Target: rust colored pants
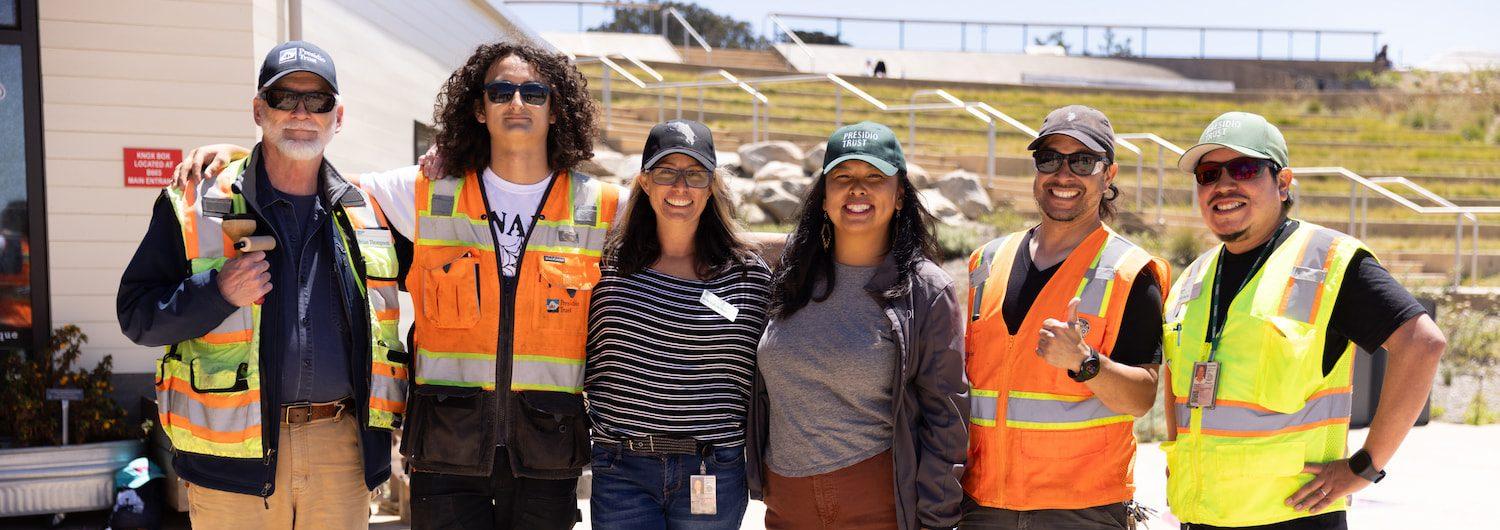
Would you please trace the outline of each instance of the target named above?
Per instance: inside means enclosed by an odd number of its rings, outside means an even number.
[[[896,529],[898,525],[895,503],[892,453],[888,450],[871,458],[832,472],[806,477],[786,477],[765,470],[764,500],[767,510],[765,525],[768,530],[803,530],[820,529],[857,530],[879,530]]]

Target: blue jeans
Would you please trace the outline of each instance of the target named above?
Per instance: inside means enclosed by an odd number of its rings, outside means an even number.
[[[601,530],[635,530],[639,529],[698,530],[739,529],[749,501],[743,447],[716,449],[708,460],[695,455],[646,455],[624,451],[622,446],[594,443],[592,450],[592,487],[590,501],[592,527]],[[690,512],[690,476],[699,473],[701,463],[708,473],[716,476],[716,515],[695,515]]]

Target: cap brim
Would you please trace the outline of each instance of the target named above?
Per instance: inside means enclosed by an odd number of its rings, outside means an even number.
[[[1080,131],[1072,130],[1060,130],[1040,135],[1029,144],[1027,150],[1034,151],[1041,147],[1047,137],[1058,134],[1067,136],[1080,142],[1087,148],[1099,153],[1111,154],[1114,151],[1110,147],[1101,145],[1088,135]]]
[[[643,171],[652,167],[666,156],[677,153],[688,155],[697,161],[706,169],[710,171],[716,170],[716,165],[713,161],[709,160],[702,154],[691,149],[680,147],[674,147],[660,150],[648,160],[644,160],[641,169]]]
[[[1177,163],[1177,168],[1186,173],[1193,173],[1201,158],[1207,154],[1218,149],[1227,148],[1249,157],[1270,160],[1274,158],[1268,154],[1244,147],[1230,144],[1216,143],[1200,143],[1186,150]]]
[[[850,160],[859,160],[870,164],[887,176],[896,176],[900,170],[895,166],[886,161],[870,155],[862,154],[851,154],[842,156],[824,164],[822,173],[826,174],[834,167],[843,162]]]
[[[262,89],[274,85],[277,81],[291,74],[299,72],[307,72],[315,74],[327,84],[335,95],[340,93],[335,83],[325,77],[321,74],[312,70],[303,68],[298,68],[280,72],[275,75],[259,87]]]

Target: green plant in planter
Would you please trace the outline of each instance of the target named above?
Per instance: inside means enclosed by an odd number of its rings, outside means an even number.
[[[30,355],[9,355],[0,360],[0,415],[0,438],[20,447],[54,445],[61,444],[61,402],[44,400],[47,388],[75,388],[83,390],[84,400],[69,403],[69,442],[75,444],[110,441],[132,438],[134,431],[127,423],[125,411],[111,399],[112,356],[105,356],[91,371],[77,367],[81,349],[87,338],[77,326],[69,325],[54,330],[48,350]]]
[[[1478,387],[1463,417],[1465,423],[1480,425],[1497,421],[1497,415],[1489,407],[1484,398],[1486,382],[1493,374],[1494,369],[1500,365],[1500,320],[1491,315],[1489,309],[1500,301],[1491,296],[1480,303],[1465,301],[1455,303],[1444,319],[1446,333],[1448,337],[1448,348],[1444,360],[1455,370],[1475,377]]]

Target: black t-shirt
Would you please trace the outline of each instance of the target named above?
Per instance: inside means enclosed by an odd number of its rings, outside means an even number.
[[[1162,292],[1150,269],[1145,269],[1138,275],[1127,298],[1120,330],[1110,356],[1111,360],[1130,366],[1161,364],[1163,319],[1162,310]],[[1012,335],[1017,333],[1032,305],[1048,282],[1061,267],[1062,262],[1044,270],[1036,269],[1029,250],[1032,235],[1029,231],[1021,241],[1019,251],[1010,272],[1002,312],[1006,325]]]
[[[1351,340],[1367,353],[1378,350],[1396,329],[1409,320],[1426,313],[1425,308],[1366,251],[1359,251],[1351,261],[1334,303],[1324,350],[1323,371],[1325,376],[1330,373]],[[1261,245],[1243,254],[1236,254],[1223,251],[1219,298],[1216,302],[1216,325],[1223,322],[1230,304],[1244,279],[1255,271],[1249,270],[1266,245]],[[1272,252],[1291,236],[1298,226],[1297,220],[1290,222],[1273,243]],[[1204,290],[1211,290],[1211,286],[1205,285]]]

